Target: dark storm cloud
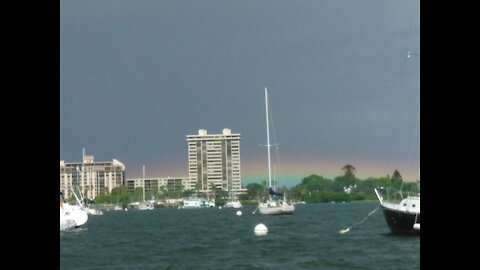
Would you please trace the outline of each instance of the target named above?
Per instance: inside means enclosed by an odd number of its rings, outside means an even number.
[[[61,4],[61,158],[68,161],[79,160],[82,146],[99,160],[118,159],[138,168],[143,163],[177,162],[186,166],[186,134],[196,134],[198,129],[204,128],[216,134],[226,127],[242,135],[242,158],[264,154],[264,149],[258,147],[265,139],[263,88],[268,86],[274,123],[283,155],[344,156],[375,156],[379,158],[408,154],[419,112],[419,59],[406,58],[407,51],[419,51],[418,3],[414,1],[124,1],[66,1]]]

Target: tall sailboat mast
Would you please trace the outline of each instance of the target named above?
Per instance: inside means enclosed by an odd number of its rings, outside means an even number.
[[[143,178],[142,176],[143,182],[143,200],[145,203],[145,165],[143,165],[143,170],[142,168],[143,174],[142,172]]]
[[[295,209],[294,205],[288,202],[284,194],[278,193],[273,190],[272,183],[272,175],[271,152],[271,147],[273,146],[270,142],[269,112],[269,108],[268,95],[267,87],[265,87],[265,97],[266,119],[267,141],[268,167],[269,186],[268,195],[268,199],[263,202],[259,201],[259,204],[257,208],[261,214],[275,215],[288,214],[292,214]],[[278,199],[274,196],[283,196],[283,199]],[[254,214],[256,210],[252,213]]]
[[[82,147],[82,159],[81,176],[81,186],[83,187],[81,190],[79,185],[79,191],[82,202],[82,203],[84,202],[83,191],[84,189],[85,191],[84,182],[85,172],[84,164],[85,160],[85,147]],[[88,197],[88,194],[85,194],[86,197]]]
[[[269,187],[272,187],[271,172],[271,158],[270,149],[271,145],[270,145],[269,126],[269,116],[268,118],[269,113],[268,102],[268,98],[267,87],[265,87],[265,94],[266,120],[267,139],[267,145],[268,161],[268,165],[269,183]]]

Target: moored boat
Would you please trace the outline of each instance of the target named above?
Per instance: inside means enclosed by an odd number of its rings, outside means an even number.
[[[374,190],[382,208],[386,222],[390,229],[393,234],[408,235],[420,235],[420,193],[413,195],[408,195],[404,198],[403,198],[398,202],[385,200],[379,190],[375,188]]]
[[[60,231],[62,231],[70,229],[77,228],[84,225],[88,220],[88,215],[81,205],[72,205],[68,203],[64,200],[63,194],[64,193],[60,192]],[[78,199],[74,193],[77,200],[78,202]]]
[[[233,200],[226,202],[226,203],[224,207],[227,208],[234,208],[239,209],[237,208],[242,208],[242,205],[240,201],[238,200]]]
[[[269,110],[268,95],[267,88],[265,88],[265,101],[266,123],[267,143],[268,171],[268,182],[269,186],[268,193],[268,198],[264,201],[259,203],[257,208],[260,214],[269,215],[276,215],[293,214],[295,207],[291,202],[287,201],[286,196],[282,193],[276,192],[272,186],[271,157],[270,148],[273,146],[270,142]]]
[[[215,205],[215,203],[208,200],[204,198],[194,197],[190,197],[183,200],[183,204],[181,208],[186,209],[203,208],[207,208],[214,207]]]

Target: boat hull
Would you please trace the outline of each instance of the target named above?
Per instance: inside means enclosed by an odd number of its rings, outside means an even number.
[[[227,202],[224,207],[227,208],[236,208],[234,209],[242,208],[242,204],[238,201],[229,201],[231,202]]]
[[[294,213],[294,211],[295,207],[292,205],[283,205],[281,206],[259,206],[259,208],[258,209],[260,214],[269,215],[290,215]]]
[[[86,211],[84,210],[79,206],[75,205],[64,204],[60,206],[60,230],[66,230],[79,227],[84,225],[88,220],[88,215]]]
[[[179,208],[184,209],[202,209],[213,208],[210,206],[182,206]]]
[[[392,209],[383,206],[382,208],[384,215],[386,221],[390,229],[393,234],[406,235],[420,235],[420,230],[414,228],[415,223],[420,224],[420,213],[416,214],[416,213],[405,212]]]
[[[188,198],[183,201],[183,206],[180,208],[186,209],[190,209],[207,208],[211,208],[215,206],[215,204],[214,203],[207,200],[208,199],[200,198]]]

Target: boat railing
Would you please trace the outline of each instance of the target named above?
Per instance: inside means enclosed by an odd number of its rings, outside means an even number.
[[[402,192],[402,190],[392,189],[394,188],[389,188],[379,187],[377,189],[382,197],[383,201],[386,203],[400,203],[403,199],[407,198],[412,199],[420,199],[419,197],[419,193],[417,192],[413,192],[409,191],[405,192]]]

